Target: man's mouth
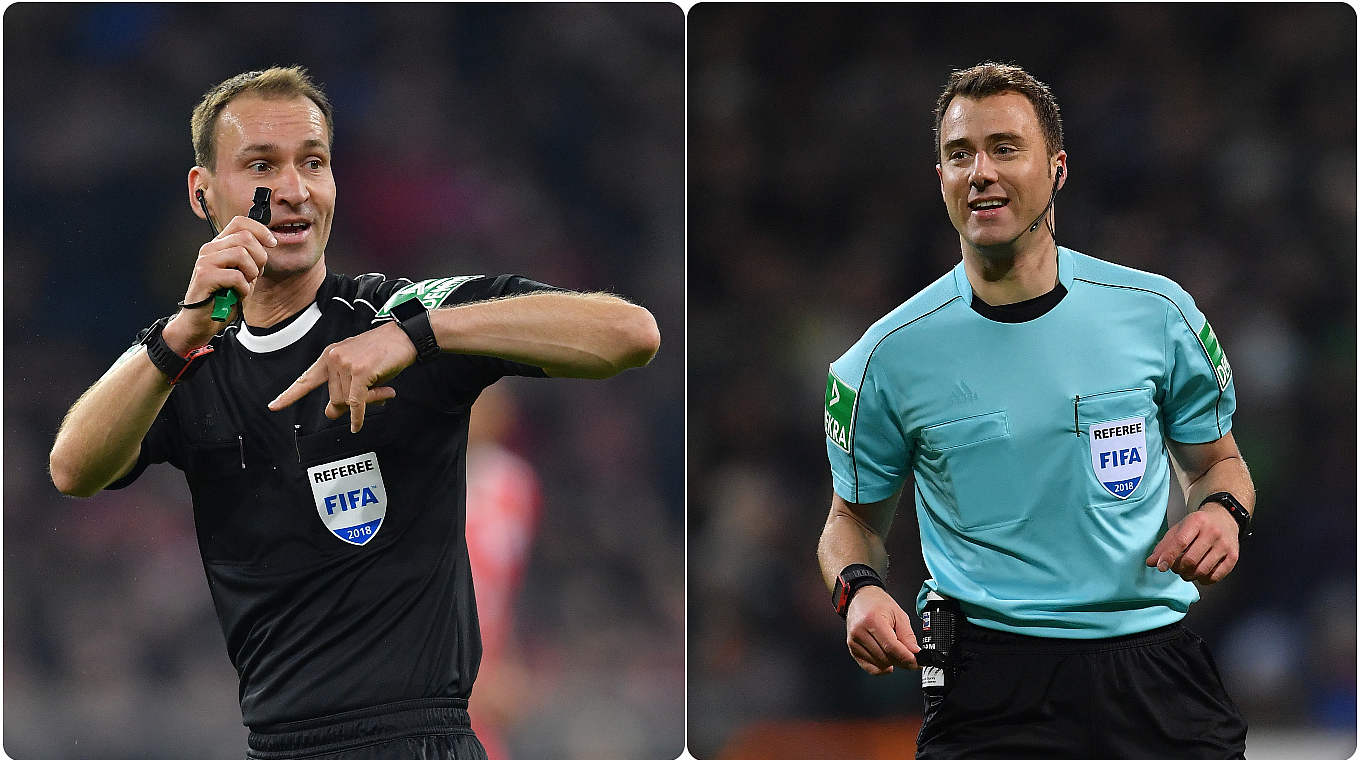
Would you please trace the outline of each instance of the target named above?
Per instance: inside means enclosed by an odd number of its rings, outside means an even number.
[[[269,228],[281,245],[296,243],[300,242],[306,238],[311,227],[310,222],[291,222],[273,225]]]
[[[983,212],[996,210],[1008,205],[1009,200],[1005,198],[995,198],[991,199],[980,199],[968,202],[969,209],[975,212]]]

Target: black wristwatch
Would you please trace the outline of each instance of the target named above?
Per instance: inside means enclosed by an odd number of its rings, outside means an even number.
[[[1252,515],[1230,492],[1222,491],[1210,494],[1201,501],[1200,508],[1210,502],[1215,502],[1223,506],[1239,525],[1239,538],[1244,538],[1252,535],[1251,527]]]
[[[149,358],[155,367],[167,376],[168,384],[173,385],[189,379],[203,363],[202,359],[215,350],[211,345],[205,345],[197,348],[182,356],[177,353],[165,343],[162,332],[172,317],[164,317],[152,324],[141,338],[140,343],[147,348]]]
[[[843,620],[846,616],[850,602],[857,591],[866,586],[877,586],[881,588],[885,588],[884,582],[875,570],[870,566],[858,563],[847,566],[838,574],[833,592],[833,608]]]
[[[440,356],[441,351],[429,319],[429,313],[424,305],[418,298],[412,297],[389,308],[389,312],[414,345],[418,354],[417,359],[419,363],[427,363]]]

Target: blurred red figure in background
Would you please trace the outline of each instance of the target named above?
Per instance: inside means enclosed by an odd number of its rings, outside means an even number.
[[[520,649],[515,631],[514,603],[520,589],[531,546],[537,530],[541,502],[538,476],[531,465],[505,445],[517,426],[518,410],[512,392],[492,386],[475,402],[470,422],[467,458],[467,515],[466,536],[484,645],[476,709],[472,711],[473,726],[492,760],[511,760],[505,735],[521,717],[532,712],[533,693],[528,680],[528,670],[515,655]]]

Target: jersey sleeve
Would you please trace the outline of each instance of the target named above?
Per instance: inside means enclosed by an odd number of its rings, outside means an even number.
[[[889,498],[899,490],[909,467],[911,446],[899,423],[890,391],[875,374],[868,356],[860,357],[860,351],[853,349],[830,366],[827,380],[824,411],[826,444],[835,492],[849,503],[870,503]]]
[[[375,324],[391,319],[390,309],[409,298],[419,298],[427,309],[447,308],[465,304],[538,292],[572,292],[517,275],[504,274],[447,277],[413,282],[402,280],[390,281],[375,294],[382,305],[374,317]],[[533,365],[490,356],[446,353],[433,363],[442,380],[449,406],[458,406],[468,402],[490,384],[504,376],[547,377],[543,369]]]
[[[1232,371],[1225,353],[1206,317],[1201,313],[1190,296],[1177,287],[1173,299],[1174,308],[1168,309],[1166,319],[1169,371],[1161,411],[1164,431],[1170,439],[1184,443],[1207,443],[1218,439],[1230,431],[1235,404],[1235,390]]]

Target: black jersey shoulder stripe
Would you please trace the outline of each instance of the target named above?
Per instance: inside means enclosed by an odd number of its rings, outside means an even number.
[[[857,388],[855,403],[851,416],[852,421],[857,420],[858,407],[869,366],[877,350],[886,339],[895,333],[937,312],[957,300],[961,300],[961,296],[956,294],[938,306],[925,313],[913,318],[901,325],[892,329],[876,342],[866,358],[864,370]],[[851,425],[850,449],[852,468],[855,480],[855,496],[857,504],[859,497],[859,483],[857,465],[857,457],[855,453],[855,438],[858,427],[857,423]]]
[[[365,306],[376,315],[380,308],[368,298],[375,295],[382,296],[381,289],[390,284],[394,289],[400,287],[402,283],[411,284],[411,280],[404,277],[393,279],[389,279],[385,273],[377,272],[371,272],[355,276],[346,282],[342,280],[342,285],[349,285],[354,295],[348,298],[342,295],[332,296],[330,300],[340,302],[353,311],[357,310],[355,304],[361,304]]]
[[[373,304],[365,299],[357,297],[351,300],[345,299],[339,296],[333,296],[331,300],[339,302],[352,310],[355,310],[355,304],[362,304],[366,306],[376,314],[378,310]]]
[[[1169,302],[1176,310],[1182,321],[1193,336],[1197,336],[1197,332],[1175,300],[1164,294],[1154,290],[1133,286],[1101,282],[1074,276],[1074,280],[1094,285],[1118,289],[1123,289],[1153,294]],[[1219,388],[1215,403],[1215,421],[1220,439],[1223,435],[1220,407],[1225,388],[1219,387],[1216,380],[1215,385]],[[1208,356],[1207,351],[1202,341],[1196,340],[1201,349],[1200,355],[1204,357],[1209,367],[1210,373],[1216,376],[1212,359]]]

